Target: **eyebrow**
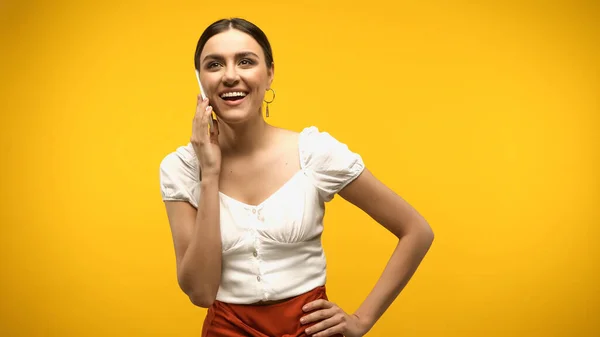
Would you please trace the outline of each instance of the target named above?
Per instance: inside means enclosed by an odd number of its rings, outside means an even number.
[[[253,52],[247,51],[245,52],[240,52],[235,54],[235,56],[237,59],[250,56],[254,56],[254,57],[258,58],[258,55]],[[224,60],[224,58],[222,55],[218,54],[210,54],[205,56],[202,62],[204,62],[207,60],[211,59],[220,60]]]

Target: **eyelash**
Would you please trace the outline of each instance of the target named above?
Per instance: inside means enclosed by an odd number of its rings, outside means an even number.
[[[247,65],[253,65],[256,63],[253,60],[249,59],[244,59],[240,60],[240,63],[245,62],[247,62]],[[207,66],[207,68],[211,69],[215,66],[220,64],[217,62],[210,62]]]
[[[242,59],[240,62],[240,63],[244,61],[247,61],[249,65],[253,65],[254,64],[253,60],[249,59]]]

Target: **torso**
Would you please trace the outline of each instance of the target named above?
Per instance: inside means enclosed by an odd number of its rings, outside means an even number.
[[[296,175],[301,168],[298,150],[298,142],[299,134],[288,130],[278,129],[271,146],[252,157],[247,157],[223,159],[219,186],[222,193],[240,202],[250,205],[258,205],[267,199]],[[279,303],[287,300],[287,299],[272,301],[261,301],[251,305],[269,305]]]
[[[277,129],[269,147],[264,149],[250,157],[223,158],[221,168],[219,187],[222,193],[240,202],[250,205],[259,205],[285,184],[301,169],[298,151],[298,142],[299,134],[290,130]]]
[[[263,134],[268,140],[263,142],[259,149],[248,155],[236,155],[234,149],[222,146],[220,186],[220,220],[223,262],[222,280],[216,299],[225,303],[264,305],[276,303],[292,298],[324,285],[326,281],[326,262],[321,240],[325,204],[345,184],[359,175],[363,167],[361,158],[350,151],[334,138],[314,127],[308,127],[299,133],[272,127]],[[198,207],[198,201],[201,196],[199,180],[199,163],[190,142],[167,157],[161,164],[161,189],[164,200],[180,200],[189,202],[193,207]]]

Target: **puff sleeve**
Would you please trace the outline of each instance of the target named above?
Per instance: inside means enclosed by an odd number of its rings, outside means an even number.
[[[335,195],[362,173],[365,167],[362,157],[358,154],[350,150],[347,145],[339,141],[327,132],[322,132],[313,126],[303,130],[300,137],[300,155],[302,168],[318,190],[321,197],[324,201],[329,201],[333,199]]]
[[[196,208],[198,207],[199,189],[199,182],[200,178],[199,169],[195,154],[192,147],[190,143],[186,146],[182,146],[178,148],[174,152],[170,153],[164,157],[160,164],[160,168],[159,172],[161,197],[165,201],[186,201]]]

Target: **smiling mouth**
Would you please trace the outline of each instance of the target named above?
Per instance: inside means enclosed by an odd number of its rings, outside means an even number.
[[[247,92],[237,91],[235,92],[230,92],[224,93],[220,95],[220,98],[227,102],[232,102],[230,103],[239,102],[244,99],[247,96]]]

